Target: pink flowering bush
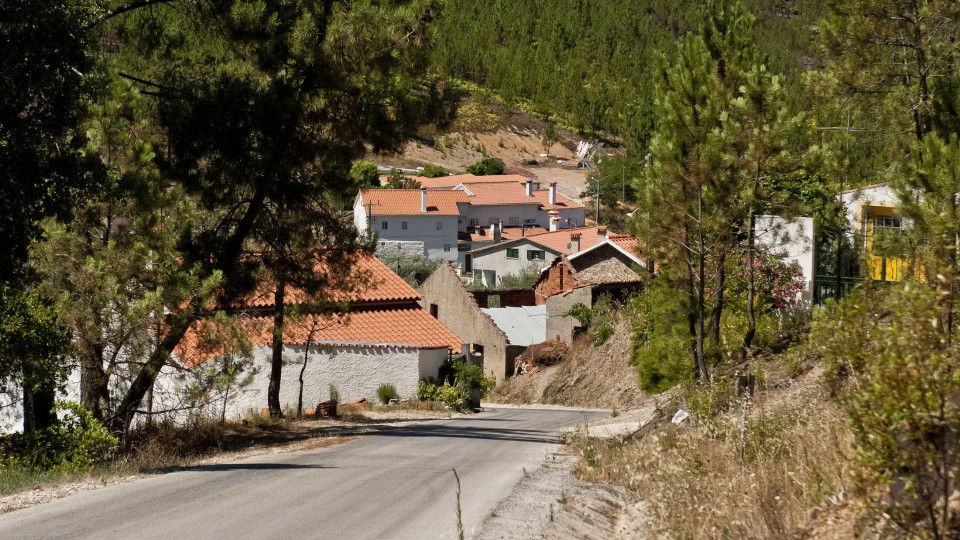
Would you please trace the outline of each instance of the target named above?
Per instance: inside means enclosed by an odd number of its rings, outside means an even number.
[[[773,252],[763,245],[757,245],[754,257],[755,298],[753,302],[757,319],[757,333],[754,344],[761,346],[775,341],[794,323],[798,313],[797,306],[799,294],[804,288],[803,272],[796,261],[785,262],[786,251]],[[739,348],[747,327],[746,307],[747,303],[747,258],[745,250],[741,245],[737,256],[728,261],[725,289],[725,307],[721,321],[721,340],[728,355]],[[709,298],[712,298],[715,275],[708,275]]]

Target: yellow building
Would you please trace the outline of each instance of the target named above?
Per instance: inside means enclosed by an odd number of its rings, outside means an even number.
[[[842,192],[841,197],[846,209],[850,229],[855,233],[854,238],[862,244],[868,277],[876,281],[898,281],[904,277],[909,263],[900,256],[902,244],[901,237],[904,227],[904,218],[897,213],[898,199],[888,184],[878,184]]]

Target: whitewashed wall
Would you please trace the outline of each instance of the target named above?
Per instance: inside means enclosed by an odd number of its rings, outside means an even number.
[[[539,269],[548,265],[559,253],[545,249],[531,242],[521,241],[519,243],[490,250],[480,254],[473,254],[473,267],[475,271],[484,271],[485,281],[490,278],[485,277],[494,273],[498,284],[504,275],[517,274],[529,267],[533,266]],[[540,250],[545,251],[545,260],[528,260],[527,255],[527,250]],[[507,247],[518,249],[520,258],[515,259],[507,258]],[[485,283],[490,285],[494,283]]]
[[[755,223],[755,229],[757,242],[765,245],[772,251],[786,251],[785,262],[797,261],[803,273],[804,287],[799,294],[799,300],[802,306],[807,308],[812,307],[814,299],[815,257],[814,240],[814,223],[813,218],[803,217],[788,219],[777,216],[757,216]]]

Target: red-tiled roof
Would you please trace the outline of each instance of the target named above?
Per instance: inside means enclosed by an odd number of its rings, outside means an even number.
[[[409,309],[357,311],[341,315],[320,316],[309,315],[299,319],[288,319],[283,332],[284,345],[305,345],[308,341],[315,346],[342,346],[380,348],[441,349],[451,348],[457,354],[462,346],[460,338],[420,307]],[[193,325],[174,352],[181,361],[190,367],[240,349],[239,344],[235,342],[218,343],[210,336],[222,336],[228,334],[228,329],[211,322],[200,322]],[[272,344],[272,317],[255,317],[239,320],[234,325],[236,329],[246,334],[250,346],[257,347]]]
[[[641,245],[638,239],[629,235],[623,234],[614,234],[608,235],[608,239],[622,248],[635,255],[639,255],[641,252]]]
[[[332,288],[340,288],[353,289],[326,300],[335,302],[347,300],[352,304],[383,302],[418,301],[422,296],[417,291],[374,255],[365,253],[355,255],[352,261],[347,261],[350,271],[348,275],[328,275]],[[261,287],[254,295],[238,303],[235,307],[249,306],[259,308],[274,306],[274,285]],[[289,286],[285,294],[285,304],[300,304],[313,300],[301,290]],[[315,270],[319,273],[331,273],[327,266],[319,264]]]
[[[364,204],[369,206],[372,215],[459,215],[458,202],[467,202],[468,198],[467,194],[459,190],[445,190],[427,189],[427,214],[421,213],[421,189],[367,189],[360,192]]]
[[[571,236],[575,234],[580,234],[580,251],[598,244],[598,229],[604,229],[604,227],[580,227],[578,228],[562,229],[537,235],[533,240],[540,244],[567,255],[571,255]]]
[[[499,205],[522,204],[538,204],[543,210],[574,208],[583,208],[583,205],[561,194],[557,193],[556,204],[549,204],[549,189],[537,189],[532,191],[532,196],[527,196],[525,186],[517,183],[509,182],[498,182],[496,183],[464,183],[463,186],[474,195],[467,200],[472,205]]]
[[[421,187],[432,189],[448,187],[449,188],[455,187],[462,183],[493,183],[510,182],[520,184],[525,184],[529,178],[525,176],[513,174],[479,176],[471,174],[462,174],[431,178],[416,176],[407,176],[421,183]]]
[[[519,238],[536,236],[548,232],[545,228],[533,225],[524,227],[504,227],[501,232],[501,241],[507,241],[514,240]],[[467,232],[458,233],[458,239],[476,242],[488,242],[492,241],[490,234],[489,227],[483,228],[477,227],[475,228],[469,228]]]

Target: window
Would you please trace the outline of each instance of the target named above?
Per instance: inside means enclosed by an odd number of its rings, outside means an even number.
[[[436,221],[436,230],[438,230],[438,231],[443,229],[443,223],[438,221],[437,223]]]
[[[898,217],[890,216],[886,216],[882,217],[878,217],[874,218],[874,226],[877,228],[881,228],[902,229],[902,218]]]
[[[458,245],[458,252],[466,252],[470,251],[470,244],[466,243],[461,243],[459,244]]]
[[[469,221],[469,226],[474,227],[478,226],[479,224],[479,219],[475,218],[471,218]]]
[[[542,261],[545,260],[545,250],[527,250],[527,260],[538,260]]]
[[[514,226],[520,225],[519,224],[519,217],[510,217],[509,220],[509,225]]]
[[[406,221],[402,221],[401,225],[401,229],[403,230],[407,230],[408,228],[408,222]]]
[[[381,229],[383,230],[387,230],[388,228],[388,222],[386,221],[382,221],[381,224]]]
[[[449,244],[444,244],[444,252],[449,252],[451,249],[451,245]]]
[[[506,253],[506,258],[511,259],[519,259],[519,249],[517,248],[507,248]]]

